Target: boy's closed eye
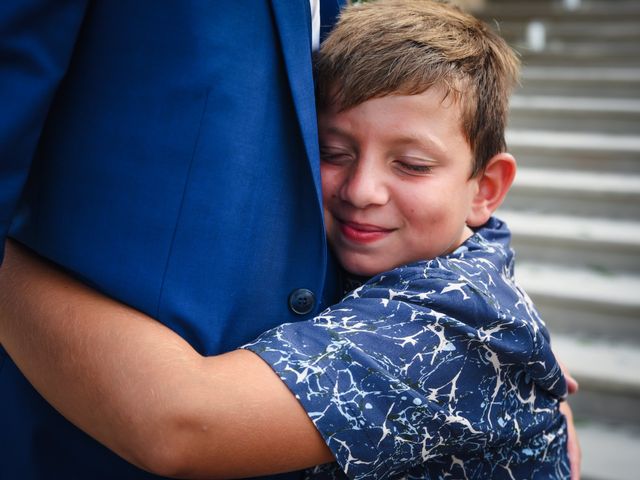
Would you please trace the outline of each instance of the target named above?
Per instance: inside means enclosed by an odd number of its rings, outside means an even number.
[[[340,165],[349,162],[355,158],[352,152],[345,148],[333,147],[320,147],[320,160],[327,163],[336,165]]]
[[[403,173],[410,175],[424,176],[432,173],[433,169],[433,165],[426,164],[425,160],[413,158],[399,158],[394,162],[397,168]]]

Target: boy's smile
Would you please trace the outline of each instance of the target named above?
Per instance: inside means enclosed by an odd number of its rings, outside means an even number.
[[[475,225],[479,222],[473,215],[473,203],[479,188],[479,177],[469,179],[472,168],[472,151],[462,132],[460,105],[449,98],[443,100],[444,90],[434,87],[421,94],[407,96],[397,95],[371,99],[342,112],[332,105],[319,113],[323,200],[328,239],[344,268],[357,275],[371,275],[414,261],[431,258],[451,252],[467,239],[472,233],[466,224]]]

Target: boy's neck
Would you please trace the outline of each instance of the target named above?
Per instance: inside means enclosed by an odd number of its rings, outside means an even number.
[[[343,296],[347,294],[366,283],[371,277],[352,274],[341,267],[339,280],[340,284],[341,292]]]

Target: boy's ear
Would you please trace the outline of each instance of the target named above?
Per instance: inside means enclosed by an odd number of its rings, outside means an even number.
[[[514,157],[507,153],[499,153],[490,159],[485,169],[474,179],[477,183],[477,191],[473,199],[467,219],[467,225],[471,227],[478,227],[486,223],[495,210],[500,206],[510,188],[515,177],[516,169],[516,161]]]

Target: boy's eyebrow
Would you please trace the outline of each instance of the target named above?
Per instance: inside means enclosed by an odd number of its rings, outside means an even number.
[[[355,148],[357,143],[353,136],[348,131],[336,126],[332,125],[325,128],[319,129],[319,147],[322,148],[324,147],[323,142],[323,135],[329,135],[337,138],[342,142],[349,145],[349,148]]]
[[[393,143],[400,145],[416,145],[420,146],[426,150],[439,154],[444,154],[446,150],[445,146],[427,136],[416,134],[415,135],[409,134],[398,136],[393,139]],[[353,137],[348,131],[334,125],[321,129],[321,133],[336,135],[348,139],[352,139]]]
[[[321,133],[325,133],[332,134],[348,138],[352,138],[352,136],[346,131],[338,127],[331,125],[333,126],[325,127],[327,128],[322,128],[319,130]]]
[[[394,138],[394,143],[404,146],[405,145],[417,145],[427,151],[439,155],[444,155],[446,152],[446,146],[428,136],[416,134],[415,135],[407,134]]]
[[[393,138],[392,143],[398,146],[417,146],[425,151],[425,152],[438,158],[443,158],[447,152],[447,146],[436,140],[435,140],[428,135],[421,135],[417,132],[414,134],[404,134]],[[332,125],[320,130],[322,133],[334,135],[350,142],[354,142],[354,138],[348,131],[341,128],[338,126]]]

